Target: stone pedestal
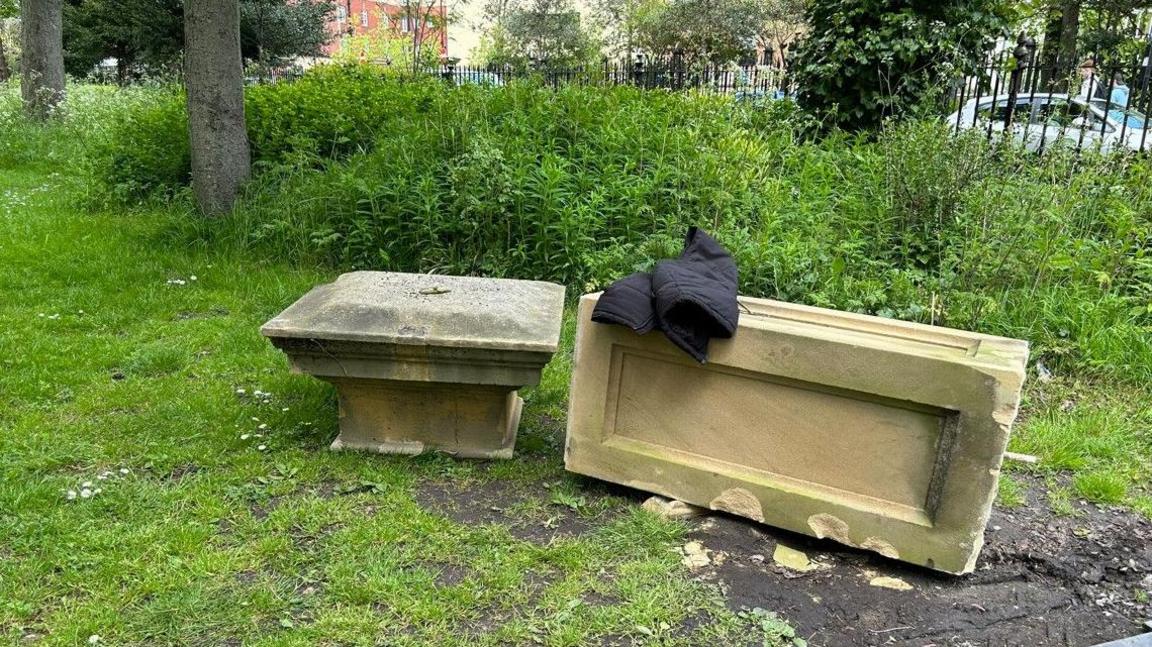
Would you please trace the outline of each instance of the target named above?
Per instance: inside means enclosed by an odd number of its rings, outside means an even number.
[[[1028,346],[1022,341],[745,297],[735,338],[711,341],[709,363],[700,366],[656,332],[641,337],[622,327],[593,323],[590,319],[598,294],[581,299],[567,433],[566,465],[569,470],[821,538],[826,538],[953,574],[972,571],[979,553],[1010,428],[1016,415]]]
[[[434,449],[469,458],[512,458],[523,401],[514,388],[505,386],[401,382],[336,378],[330,380],[338,389],[340,405],[340,435],[332,445],[332,449],[358,449],[384,453],[416,455]]]
[[[522,405],[517,389],[539,383],[541,371],[558,347],[564,291],[561,286],[540,282],[357,271],[340,276],[336,282],[317,287],[264,326],[261,332],[289,356],[294,370],[334,383],[340,399],[340,433],[331,448],[409,454],[437,450],[463,457],[511,458]]]

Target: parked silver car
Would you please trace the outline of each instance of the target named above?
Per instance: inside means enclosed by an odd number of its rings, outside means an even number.
[[[1016,100],[1010,134],[1028,150],[1036,151],[1055,146],[1069,146],[1106,152],[1125,150],[1152,150],[1152,133],[1146,133],[1147,117],[1132,109],[1125,110],[1104,101],[1090,101],[1065,94],[1020,94]],[[977,129],[995,134],[1005,132],[1008,115],[1009,101],[1006,96],[994,99],[990,97],[970,100],[959,111],[947,117],[947,124],[958,131]]]

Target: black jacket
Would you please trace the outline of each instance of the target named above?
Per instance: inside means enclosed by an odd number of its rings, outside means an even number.
[[[706,362],[709,342],[712,337],[729,338],[735,333],[738,321],[737,287],[738,275],[736,264],[729,253],[705,232],[693,227],[688,230],[683,251],[679,259],[660,261],[652,273],[636,273],[614,283],[604,291],[592,315],[593,321],[627,326],[640,335],[655,329],[661,330],[669,340],[700,362]]]

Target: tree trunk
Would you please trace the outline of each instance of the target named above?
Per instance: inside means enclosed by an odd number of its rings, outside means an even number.
[[[117,62],[117,85],[124,88],[128,83],[129,62],[123,50],[117,52],[116,58]]]
[[[22,81],[21,89],[25,112],[34,119],[47,119],[64,97],[64,77],[62,35],[62,0],[21,0],[21,32],[22,50],[21,59]]]
[[[1060,50],[1067,61],[1069,67],[1078,65],[1077,54],[1080,23],[1081,0],[1064,0],[1061,18]]]
[[[242,185],[250,176],[250,155],[244,113],[244,84],[240,42],[238,0],[188,0],[185,4],[185,70],[191,151],[192,185],[198,208],[206,215],[218,215],[231,211]]]
[[[11,71],[8,63],[3,40],[3,21],[0,19],[0,83],[3,83],[9,80],[11,76]]]
[[[1050,90],[1056,90],[1061,83],[1073,75],[1078,65],[1077,54],[1077,42],[1079,35],[1080,12],[1082,0],[1058,0],[1051,5],[1046,18],[1043,50],[1040,59],[1042,85]]]

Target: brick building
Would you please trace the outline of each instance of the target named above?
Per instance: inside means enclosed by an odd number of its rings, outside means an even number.
[[[418,38],[425,47],[431,48],[442,57],[447,53],[448,39],[445,0],[411,0],[406,3],[392,3],[379,0],[337,0],[335,12],[328,28],[333,37],[323,48],[324,54],[330,56],[340,51],[348,35],[364,35],[386,30],[395,36],[407,39]]]

